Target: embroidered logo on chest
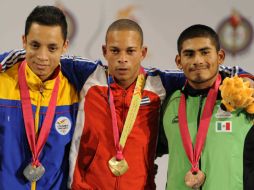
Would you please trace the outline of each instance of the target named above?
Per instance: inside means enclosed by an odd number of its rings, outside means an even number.
[[[65,117],[60,117],[56,120],[55,124],[55,128],[57,132],[61,135],[67,135],[69,132],[71,128],[71,122],[69,118]]]
[[[215,115],[216,118],[231,118],[232,116],[231,112],[224,111],[223,108],[222,110],[220,106],[217,107],[219,107],[216,114]]]
[[[172,123],[178,123],[179,121],[178,116],[176,116],[172,119]]]

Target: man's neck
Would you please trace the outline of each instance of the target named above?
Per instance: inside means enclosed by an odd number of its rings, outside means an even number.
[[[126,90],[127,89],[135,82],[137,78],[136,79],[127,81],[117,81],[117,79],[114,79],[118,85],[122,88]]]

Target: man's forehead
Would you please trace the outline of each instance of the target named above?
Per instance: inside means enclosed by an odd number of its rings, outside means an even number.
[[[118,41],[108,41],[106,45],[108,45],[106,46],[110,48],[121,49],[133,49],[140,48],[140,42],[138,41],[128,41],[124,42]]]
[[[141,40],[141,36],[140,35],[137,31],[129,30],[116,30],[108,32],[106,41],[112,40],[115,41],[131,41],[129,40],[139,41]]]
[[[25,37],[28,40],[26,41],[42,44],[56,44],[60,43],[62,44],[64,40],[62,35],[61,28],[60,26],[52,26],[40,25],[35,23],[35,24],[32,25],[28,33]]]
[[[211,40],[209,39],[211,38],[207,38],[201,37],[203,38],[193,38],[185,40],[182,45],[182,51],[191,50],[196,50],[194,51],[198,50],[207,49],[211,49],[215,48],[215,47]]]
[[[109,48],[122,49],[122,48],[127,49],[138,48],[139,46],[139,44],[122,44],[115,42],[117,43],[108,43],[108,45],[107,45]]]

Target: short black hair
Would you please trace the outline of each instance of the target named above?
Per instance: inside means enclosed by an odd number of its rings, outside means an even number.
[[[217,51],[221,50],[220,49],[220,43],[219,38],[216,32],[210,27],[205,25],[197,24],[195,25],[193,25],[185,29],[180,35],[177,41],[177,46],[178,54],[180,55],[182,49],[182,45],[186,40],[199,37],[205,37],[210,39],[213,44],[214,44]]]
[[[139,33],[141,41],[141,47],[143,44],[143,33],[142,29],[138,23],[132,20],[128,19],[119,19],[115,21],[108,27],[106,34],[106,39],[105,39],[107,42],[107,37],[109,32],[116,31],[127,30],[131,31],[135,31]]]
[[[31,27],[31,26],[33,23],[37,23],[41,25],[52,26],[60,26],[62,31],[62,35],[65,42],[67,38],[67,23],[66,18],[62,10],[54,6],[36,6],[33,10],[29,15],[26,20],[25,29],[25,36],[27,36]]]

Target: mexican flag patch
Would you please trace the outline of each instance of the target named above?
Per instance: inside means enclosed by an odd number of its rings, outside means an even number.
[[[232,132],[232,122],[230,121],[216,121],[216,132]]]

